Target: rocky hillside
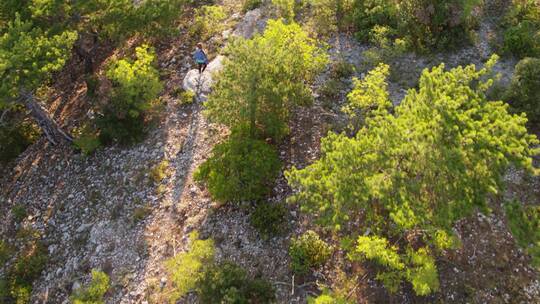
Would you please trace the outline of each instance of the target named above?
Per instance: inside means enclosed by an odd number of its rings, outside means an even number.
[[[227,17],[221,22],[225,27],[206,41],[210,62],[206,71],[200,76],[191,57],[196,41],[189,29],[195,22],[192,12],[183,17],[177,34],[155,44],[160,80],[165,85],[159,97],[162,104],[142,141],[128,145],[109,144],[86,156],[67,142],[54,146],[42,135],[20,155],[1,169],[0,190],[0,236],[9,254],[0,269],[0,275],[7,276],[20,251],[29,243],[39,241],[47,258],[43,269],[31,287],[30,303],[71,303],[70,296],[90,283],[93,268],[110,276],[110,286],[104,296],[105,303],[167,303],[169,290],[174,286],[166,260],[190,250],[190,233],[197,230],[200,239],[213,239],[216,262],[231,261],[245,270],[250,278],[263,278],[273,286],[277,303],[306,303],[307,299],[319,295],[325,286],[338,286],[344,278],[336,269],[344,269],[355,275],[349,295],[359,303],[540,303],[539,269],[533,266],[530,255],[520,247],[511,232],[502,201],[516,200],[536,206],[540,203],[540,178],[529,176],[519,169],[512,169],[504,175],[507,185],[503,193],[492,198],[489,214],[477,209],[472,215],[458,220],[452,229],[462,242],[460,248],[446,251],[437,257],[440,291],[424,296],[418,296],[408,284],[391,294],[377,278],[378,269],[373,263],[347,264],[344,249],[336,250],[325,264],[304,275],[297,275],[291,268],[290,241],[308,230],[317,230],[328,243],[339,248],[340,241],[334,232],[316,228],[312,214],[303,212],[297,204],[285,204],[284,233],[267,237],[254,227],[252,218],[257,206],[249,201],[233,204],[224,204],[213,198],[204,183],[195,182],[194,171],[211,156],[215,145],[224,142],[231,131],[223,125],[213,122],[204,115],[205,105],[227,57],[226,46],[239,37],[250,39],[256,33],[263,33],[269,20],[276,17],[276,9],[269,0],[257,8],[243,11],[240,1],[222,0],[214,4],[226,8]],[[348,119],[342,108],[347,102],[347,95],[355,86],[355,79],[364,79],[374,65],[366,59],[366,51],[383,47],[357,39],[351,32],[341,31],[320,38],[328,47],[329,63],[310,86],[314,99],[312,106],[294,108],[290,114],[289,133],[276,147],[282,168],[264,201],[282,205],[293,192],[283,173],[293,167],[304,168],[321,157],[321,139],[330,131],[346,130]],[[476,30],[477,36],[473,43],[453,50],[438,50],[427,53],[408,51],[394,55],[388,61],[393,72],[388,80],[390,98],[395,106],[399,105],[409,89],[418,87],[418,80],[423,70],[445,63],[447,68],[471,64],[481,68],[495,50],[489,37],[500,36],[497,26],[498,19],[487,10]],[[51,83],[54,93],[46,107],[53,119],[72,132],[95,114],[89,101],[87,83],[82,72],[84,63],[72,59]],[[96,73],[103,76],[113,58],[122,58],[139,38],[135,38],[121,48],[101,45],[100,59],[94,61]],[[500,76],[499,88],[509,85],[518,59],[505,55],[493,68]],[[353,71],[335,81],[334,70],[336,63],[354,66]],[[194,291],[179,299],[179,303],[201,303]],[[183,102],[180,92],[194,92],[194,103]],[[488,7],[498,5],[498,1],[485,1]]]

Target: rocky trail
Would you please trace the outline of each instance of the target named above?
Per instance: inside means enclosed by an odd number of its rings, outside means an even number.
[[[161,50],[159,62],[161,68],[172,71],[167,75],[164,112],[156,128],[152,128],[144,141],[131,147],[107,147],[88,157],[76,153],[69,147],[52,147],[42,139],[23,154],[12,169],[0,178],[0,222],[0,236],[10,238],[19,246],[27,239],[16,231],[35,232],[46,240],[50,261],[34,287],[32,303],[68,303],[71,291],[89,282],[91,269],[101,269],[111,276],[112,288],[107,294],[107,303],[164,303],[161,292],[168,283],[164,260],[186,250],[188,233],[196,229],[203,238],[210,237],[215,240],[217,261],[230,260],[245,268],[252,276],[263,276],[275,285],[279,303],[305,303],[306,297],[318,290],[318,284],[337,280],[328,267],[296,283],[290,271],[288,249],[290,238],[309,228],[309,219],[294,206],[288,206],[288,232],[264,241],[250,223],[249,216],[253,208],[250,204],[239,206],[221,206],[212,201],[205,189],[193,181],[193,172],[208,157],[213,146],[224,138],[227,132],[224,128],[208,122],[202,113],[204,102],[211,90],[213,73],[221,68],[224,57],[217,55],[202,76],[192,69],[190,47],[180,43],[184,37],[179,37],[172,45]],[[418,299],[405,289],[392,297],[394,303],[431,303],[437,300],[453,303],[464,303],[468,298],[464,285],[480,290],[474,302],[483,303],[517,294],[528,303],[540,302],[540,283],[522,251],[518,249],[496,211],[490,218],[480,215],[460,224],[457,229],[467,247],[442,260],[444,292],[436,298]],[[357,66],[356,72],[345,80],[337,101],[328,106],[322,96],[316,95],[315,106],[297,109],[292,113],[291,134],[278,148],[285,169],[306,166],[320,155],[320,138],[345,118],[340,110],[353,83],[352,77],[362,78],[369,71],[362,54],[369,47],[346,35],[339,35],[329,40],[332,60],[344,60]],[[479,31],[480,39],[476,45],[456,51],[428,56],[405,54],[393,60],[392,65],[399,77],[390,82],[391,99],[397,105],[408,89],[415,86],[418,76],[423,69],[444,62],[450,67],[469,62],[481,65],[492,52],[487,39],[493,24],[482,24]],[[230,36],[251,37],[255,32],[263,29],[270,14],[260,8],[246,13],[233,15],[234,27],[223,32],[220,37],[226,41]],[[366,302],[376,302],[389,296],[375,280],[365,279],[360,282],[356,291],[365,293]],[[268,202],[283,202],[290,193],[283,174],[279,177]],[[499,61],[495,71],[502,74],[503,81],[510,79],[515,62],[512,58]],[[196,92],[195,103],[183,105],[173,93],[179,87]],[[21,223],[16,223],[10,207],[22,204],[29,214]],[[531,181],[536,197],[540,200],[540,179]],[[501,282],[500,278],[506,273],[516,273],[514,282]],[[317,82],[315,91],[319,90],[328,78],[328,70]],[[156,179],[153,171],[163,163],[163,178]],[[511,182],[520,183],[520,174],[512,171],[508,178]],[[195,297],[187,297],[185,303],[195,303]],[[497,275],[488,277],[482,274],[490,272]],[[511,297],[504,303],[513,303]],[[508,265],[515,261],[514,269]]]

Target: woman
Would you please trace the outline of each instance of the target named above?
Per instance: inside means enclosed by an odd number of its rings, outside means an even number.
[[[194,53],[194,59],[198,65],[198,70],[200,74],[204,72],[208,64],[208,60],[207,56],[202,47],[202,43],[198,43],[196,49]]]

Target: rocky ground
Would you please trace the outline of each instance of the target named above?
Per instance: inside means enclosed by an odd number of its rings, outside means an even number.
[[[220,206],[212,201],[205,189],[194,182],[192,176],[194,169],[209,156],[210,149],[228,133],[223,128],[209,123],[201,113],[202,100],[190,105],[181,105],[173,92],[184,83],[191,68],[191,44],[184,33],[169,44],[158,49],[160,67],[166,72],[165,110],[142,143],[129,147],[107,147],[88,157],[75,152],[69,147],[53,147],[41,139],[5,170],[0,181],[0,236],[20,246],[15,233],[22,227],[38,231],[47,244],[50,260],[40,280],[35,281],[33,303],[67,303],[72,289],[88,282],[90,269],[97,268],[110,274],[113,287],[107,294],[107,303],[160,303],[159,290],[168,283],[163,261],[186,248],[188,232],[198,229],[202,237],[212,237],[216,242],[218,260],[231,260],[247,269],[251,274],[265,277],[276,286],[279,303],[305,303],[306,296],[317,291],[317,283],[329,284],[337,279],[327,267],[295,282],[289,269],[288,246],[290,238],[309,228],[308,219],[293,206],[289,206],[288,231],[284,236],[263,240],[248,221],[252,206]],[[416,298],[410,290],[404,289],[396,295],[387,294],[367,268],[356,289],[366,302],[375,303],[540,303],[540,285],[537,272],[528,265],[529,259],[516,245],[505,224],[501,211],[497,209],[491,216],[478,215],[459,223],[455,228],[465,246],[440,258],[441,293],[427,298]],[[343,118],[339,111],[352,82],[350,78],[345,80],[349,87],[340,92],[340,98],[330,107],[325,106],[323,98],[317,98],[314,107],[295,109],[291,123],[291,134],[279,148],[285,170],[292,166],[303,167],[318,158],[320,138]],[[450,67],[465,63],[483,64],[491,52],[487,38],[493,29],[489,22],[479,28],[479,43],[455,52],[425,56],[406,54],[394,60],[392,68],[399,70],[400,79],[391,79],[390,89],[393,101],[398,104],[408,88],[413,87],[422,69],[444,62]],[[361,53],[368,48],[346,35],[341,35],[330,39],[332,59],[343,59],[358,66],[355,77],[362,77],[367,72]],[[268,12],[260,10],[244,15],[236,14],[231,17],[231,24],[237,24],[216,39],[222,43],[231,35],[250,36],[256,28],[263,28]],[[536,179],[523,181],[519,172],[511,172],[509,197],[526,196],[534,203],[540,202],[540,181]],[[278,180],[269,201],[283,203],[290,192],[282,175]],[[503,59],[496,68],[506,82],[510,77],[516,61]],[[10,208],[15,205],[24,205],[29,215],[20,223],[16,223]],[[159,164],[164,164],[165,177],[157,180],[152,170]],[[74,101],[84,94],[84,87],[74,85]],[[320,78],[317,88],[325,82],[326,74]],[[198,96],[204,98],[204,89]],[[526,195],[519,189],[528,189]]]

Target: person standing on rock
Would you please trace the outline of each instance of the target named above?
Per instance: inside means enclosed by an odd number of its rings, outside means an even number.
[[[194,53],[194,59],[198,65],[198,69],[199,73],[200,74],[204,72],[208,64],[208,58],[205,52],[204,51],[201,43],[198,43],[196,49]]]

